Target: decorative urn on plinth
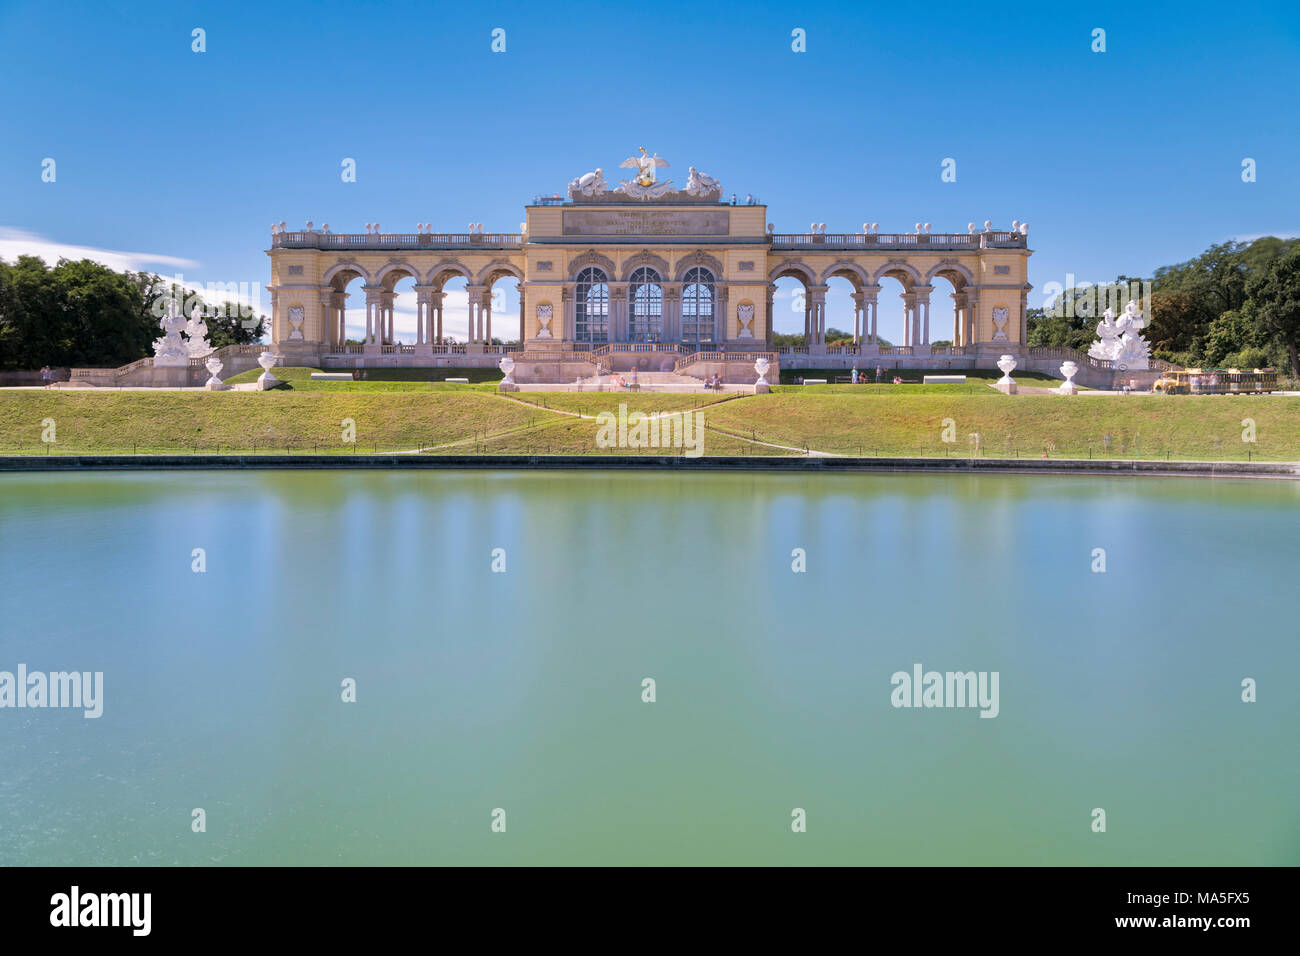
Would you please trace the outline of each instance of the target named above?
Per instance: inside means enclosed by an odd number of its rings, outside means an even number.
[[[514,360],[508,355],[502,357],[498,365],[504,376],[499,386],[499,392],[511,392],[520,390],[513,378],[513,374],[516,364]]]
[[[770,393],[770,384],[766,379],[766,375],[770,368],[770,363],[768,359],[764,357],[760,357],[755,361],[754,366],[755,370],[758,374],[758,378],[755,384],[755,394]]]
[[[1011,377],[1011,373],[1016,367],[1018,363],[1015,357],[1009,354],[1003,354],[996,364],[1003,374],[1002,378],[995,383],[995,387],[1006,394],[1017,394],[1017,384]]]
[[[257,380],[258,390],[268,390],[280,384],[280,380],[271,374],[271,368],[279,361],[280,357],[269,350],[260,353],[256,361],[264,369],[263,373]]]
[[[1073,395],[1078,393],[1078,386],[1074,383],[1073,378],[1078,373],[1078,365],[1073,361],[1066,360],[1060,367],[1061,374],[1064,376],[1064,381],[1058,386],[1056,390],[1058,394],[1067,395]]]
[[[213,354],[206,360],[205,365],[210,374],[210,377],[204,387],[209,390],[229,390],[230,386],[224,384],[218,375],[223,366],[223,362]]]

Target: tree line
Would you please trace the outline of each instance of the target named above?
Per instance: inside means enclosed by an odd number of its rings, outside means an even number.
[[[163,335],[159,322],[172,296],[189,303],[195,296],[154,274],[115,270],[88,259],[76,261],[61,259],[52,268],[37,256],[21,256],[12,264],[0,258],[0,369],[34,369],[42,367],[115,367],[152,355],[152,342]],[[236,303],[204,304],[209,341],[215,348],[258,341],[266,326],[266,317],[258,314],[242,321]]]
[[[1193,260],[1157,269],[1149,282],[1151,291],[1149,323],[1143,332],[1155,357],[1190,367],[1277,367],[1300,379],[1300,240],[1265,237],[1248,242],[1228,242],[1212,246]],[[1101,302],[1114,290],[1130,288],[1136,280],[1122,275],[1110,287],[1068,289],[1049,308],[1028,310],[1028,344],[1032,346],[1067,346],[1086,351],[1095,340]]]

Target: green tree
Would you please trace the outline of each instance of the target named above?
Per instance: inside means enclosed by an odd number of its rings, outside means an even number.
[[[1300,377],[1300,273],[1300,246],[1293,245],[1287,253],[1274,261],[1267,271],[1255,275],[1247,284],[1247,290],[1263,331],[1286,349],[1292,377]]]

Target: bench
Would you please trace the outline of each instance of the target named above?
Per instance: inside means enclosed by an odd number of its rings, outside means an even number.
[[[923,377],[923,384],[965,384],[967,380],[966,375],[927,375]]]
[[[310,379],[314,381],[352,381],[354,377],[352,372],[311,372]]]
[[[822,379],[804,378],[801,383],[805,385],[820,384],[828,384],[828,380],[823,378]]]
[[[443,380],[448,383],[452,383],[469,384],[469,378],[458,377],[450,377]]]

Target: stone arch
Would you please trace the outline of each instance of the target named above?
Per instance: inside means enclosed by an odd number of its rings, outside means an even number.
[[[417,284],[421,283],[423,278],[419,270],[407,262],[389,262],[384,265],[375,276],[373,284],[382,285],[390,292],[398,280],[408,276],[414,279]]]
[[[366,284],[371,284],[370,273],[360,264],[348,261],[344,261],[336,264],[326,272],[322,284],[337,291],[343,291],[353,278],[361,277]],[[335,281],[346,275],[340,283]]]
[[[715,282],[720,283],[724,280],[725,271],[722,261],[700,249],[679,258],[675,266],[675,277],[678,282],[683,281],[685,274],[692,268],[703,268],[708,270],[713,274]]]
[[[861,291],[862,286],[873,284],[871,274],[860,264],[850,260],[838,260],[825,269],[820,278],[820,284],[825,285],[831,277],[841,277],[847,279],[854,287],[856,291]]]
[[[644,250],[632,256],[624,263],[621,281],[625,282],[629,281],[633,272],[638,268],[645,267],[653,269],[660,277],[660,281],[667,281],[671,273],[668,261],[648,251]]]
[[[524,274],[522,269],[508,259],[496,258],[481,269],[475,281],[476,285],[490,286],[502,277],[507,275],[512,276],[520,281],[524,281]]]
[[[570,280],[575,280],[580,272],[586,267],[595,267],[603,270],[608,280],[612,281],[617,274],[613,261],[606,256],[599,253],[593,249],[589,250],[571,259],[568,264]]]
[[[789,258],[782,261],[769,272],[769,282],[775,282],[778,278],[793,277],[802,282],[806,287],[820,284],[818,276],[814,269],[806,263],[800,260]]]
[[[925,285],[932,285],[934,276],[941,276],[949,281],[957,292],[963,291],[966,286],[975,285],[975,278],[967,267],[955,261],[945,261],[934,266],[925,274],[924,281]]]
[[[895,278],[904,286],[905,290],[910,290],[913,285],[924,284],[922,276],[915,267],[904,261],[899,260],[888,262],[879,267],[872,276],[872,285],[879,285],[880,277],[887,276]]]
[[[441,289],[449,279],[457,277],[464,278],[467,283],[474,284],[474,277],[471,271],[462,263],[458,260],[452,259],[444,259],[437,263],[427,272],[424,284],[431,285]]]

